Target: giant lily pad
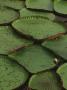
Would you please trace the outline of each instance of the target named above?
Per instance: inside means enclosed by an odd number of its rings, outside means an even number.
[[[5,56],[1,56],[0,54],[0,90],[13,90],[21,85],[25,83],[28,77],[29,76],[27,71],[25,71],[25,69],[19,65],[18,64],[7,57]]]
[[[37,16],[48,19],[53,20],[55,19],[55,15],[51,13],[45,12],[34,11],[24,8],[23,7],[20,11],[20,17],[22,18],[23,17],[36,16]]]
[[[63,14],[67,15],[67,0],[54,0],[54,10],[59,13],[62,14]]]
[[[29,87],[33,89],[34,90],[61,90],[61,88],[59,80],[57,80],[57,75],[54,73],[50,71],[46,71],[48,72],[45,72],[33,75],[30,79],[29,83]]]
[[[41,0],[43,1],[39,0],[26,0],[26,4],[27,8],[37,9],[41,9],[51,11],[53,10],[53,5],[52,0]]]
[[[67,35],[60,37],[59,39],[47,41],[45,44],[45,41],[42,45],[45,47],[46,47],[51,50],[58,55],[67,60]]]
[[[18,10],[24,7],[24,0],[0,0],[0,5],[3,6],[4,6],[16,9]]]
[[[38,46],[35,45],[34,47],[34,45],[29,47],[23,48],[17,52],[16,52],[9,54],[9,57],[13,58],[15,60],[25,67],[28,71],[32,73],[35,73],[48,69],[52,68],[57,65],[54,63],[55,56],[54,56],[47,51],[45,49],[44,51],[42,47]]]
[[[10,23],[12,21],[18,18],[18,13],[15,11],[11,9],[4,7],[1,6],[0,9],[0,24]]]
[[[60,76],[62,80],[63,84],[63,86],[66,90],[67,88],[67,63],[66,63],[62,65],[58,68],[57,72]]]
[[[0,54],[6,54],[10,51],[12,51],[12,50],[20,47],[26,45],[31,44],[31,42],[25,39],[21,39],[20,37],[16,35],[10,27],[6,26],[0,26]]]
[[[65,28],[63,27],[64,26],[57,23],[50,21],[46,19],[44,19],[40,17],[35,17],[31,16],[33,17],[25,17],[21,19],[19,19],[12,23],[12,25],[17,31],[22,33],[22,34],[31,36],[35,39],[44,39],[49,37],[52,36],[56,35],[60,33],[64,33],[65,32]],[[60,29],[59,30],[59,28],[60,28]]]

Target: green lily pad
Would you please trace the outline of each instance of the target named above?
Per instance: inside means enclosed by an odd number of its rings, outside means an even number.
[[[57,75],[54,73],[50,71],[46,71],[48,72],[45,72],[33,75],[30,79],[29,83],[29,87],[35,90],[61,90],[60,82],[57,80]]]
[[[46,47],[51,50],[58,55],[67,60],[67,35],[65,35],[56,40],[51,40],[46,42],[45,44],[45,41],[42,45],[45,47]]]
[[[24,0],[0,0],[0,5],[3,6],[4,6],[16,9],[18,10],[24,7]]]
[[[63,83],[63,86],[66,90],[67,88],[67,63],[66,63],[62,65],[58,68],[57,72],[60,76]]]
[[[23,7],[20,11],[20,17],[22,18],[23,17],[36,16],[37,16],[48,19],[53,20],[55,19],[55,15],[51,13],[45,12],[34,11],[24,8]]]
[[[41,0],[43,1],[39,0],[26,0],[26,4],[27,8],[37,9],[41,9],[51,11],[53,10],[53,5],[52,0]]]
[[[63,25],[61,25],[55,22],[49,21],[51,20],[44,19],[40,17],[34,17],[36,16],[32,17],[34,16],[30,17],[25,17],[21,19],[19,19],[13,22],[12,25],[17,31],[25,35],[31,36],[35,39],[39,39],[37,40],[42,39],[43,39],[47,38],[51,36],[53,36],[60,33],[64,33],[65,31],[65,27],[64,29]],[[59,28],[60,28],[60,29],[59,30]]]
[[[25,71],[25,69],[19,65],[18,64],[7,57],[5,56],[1,56],[0,54],[0,90],[13,90],[21,85],[25,83],[28,78],[29,75],[27,71]]]
[[[31,44],[32,42],[29,41],[25,39],[23,39],[18,36],[13,32],[12,28],[11,28],[7,26],[0,26],[0,54],[6,54],[10,51],[12,51],[12,50],[20,47],[23,46]]]
[[[23,48],[17,52],[16,52],[9,54],[9,57],[12,58],[18,62],[23,66],[30,72],[33,73],[35,73],[48,69],[52,68],[57,65],[54,63],[55,55],[54,57],[51,53],[47,52],[49,51],[43,50],[43,48],[39,46],[34,45],[36,46],[32,45],[34,46],[28,46],[30,47]]]
[[[18,13],[12,9],[11,9],[4,7],[0,7],[0,24],[2,24],[9,23],[18,18]]]
[[[59,13],[62,14],[63,14],[67,15],[67,0],[54,0],[54,10]]]

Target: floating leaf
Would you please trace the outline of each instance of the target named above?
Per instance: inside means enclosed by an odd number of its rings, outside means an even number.
[[[0,26],[0,54],[6,54],[10,51],[14,49],[18,48],[25,45],[31,44],[31,42],[25,39],[23,39],[16,35],[10,27],[6,26]]]
[[[67,0],[54,0],[54,10],[59,13],[62,14],[63,14],[67,15]]]
[[[33,75],[30,79],[29,83],[29,87],[35,90],[61,90],[60,83],[58,79],[57,80],[57,75],[54,73],[50,71],[46,71],[48,72],[45,72]]]
[[[43,48],[39,46],[34,45],[36,46],[32,45],[34,46],[27,47],[23,49],[23,48],[17,52],[15,52],[9,55],[9,57],[13,58],[14,59],[26,68],[29,72],[34,73],[35,73],[48,69],[52,68],[57,65],[54,63],[54,61],[55,55],[54,57],[51,53],[47,52],[49,51],[43,50]]]
[[[1,56],[0,54],[0,90],[13,90],[21,85],[25,83],[29,75],[28,76],[28,72],[26,72],[24,68],[19,65],[18,64],[7,57],[5,56]]]
[[[18,13],[15,11],[11,9],[4,7],[0,7],[0,24],[10,23],[12,21],[18,18]]]
[[[67,63],[66,63],[62,65],[58,68],[57,72],[60,76],[62,80],[63,84],[63,86],[66,90],[67,88]]]
[[[45,41],[42,45],[45,47],[46,47],[51,50],[58,55],[67,60],[67,35],[65,35],[59,38],[59,39],[47,41],[45,44]]]
[[[51,36],[53,36],[60,33],[64,33],[65,32],[65,28],[61,25],[57,23],[50,21],[49,20],[38,17],[24,17],[24,18],[16,20],[16,21],[12,23],[12,25],[17,31],[22,33],[22,34],[31,36],[35,39],[43,39],[47,38]],[[60,29],[59,30],[59,28],[60,28]]]
[[[48,19],[53,20],[55,19],[55,15],[51,13],[45,12],[41,12],[33,10],[34,11],[24,8],[23,7],[20,11],[20,17],[22,18],[23,17],[36,16],[37,16]]]
[[[41,9],[51,11],[53,10],[53,5],[52,0],[41,0],[43,1],[39,0],[26,0],[26,4],[27,8],[37,9]]]
[[[0,5],[3,6],[4,6],[16,9],[18,10],[24,7],[24,0],[0,0]]]
[[[66,68],[64,69],[62,79],[61,76],[58,72],[56,73],[56,71],[57,67],[61,68],[61,66],[60,65],[67,61],[64,60],[67,60],[67,32],[65,26],[66,28],[67,8],[67,0],[0,0],[0,90],[11,90],[20,89],[25,90],[29,88],[31,90],[58,90],[67,89],[66,85],[67,81]],[[59,78],[57,77],[57,73],[60,77]],[[59,70],[58,68],[57,72]],[[35,72],[35,76],[34,74]],[[29,85],[28,83],[29,81]],[[63,84],[63,88],[62,86]]]

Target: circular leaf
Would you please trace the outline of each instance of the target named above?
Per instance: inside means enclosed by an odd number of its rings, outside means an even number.
[[[51,53],[47,52],[49,51],[43,50],[43,48],[39,46],[34,45],[36,46],[32,45],[34,46],[31,46],[23,48],[17,52],[12,53],[8,56],[10,57],[17,61],[18,62],[25,67],[28,71],[32,73],[35,73],[48,69],[52,68],[57,65],[54,63],[54,61],[55,55],[54,57]]]
[[[41,0],[43,1],[39,0],[26,0],[26,4],[27,8],[37,9],[41,9],[51,11],[53,10],[53,5],[52,0]]]
[[[49,71],[45,72],[33,75],[30,79],[29,83],[29,87],[35,90],[61,90],[60,83],[57,79],[57,75],[56,75],[53,73]]]
[[[27,79],[29,75],[28,76],[28,72],[25,71],[24,68],[23,68],[15,62],[8,58],[9,57],[3,56],[0,55],[0,89],[3,90],[12,90],[18,87],[23,84],[24,84]]]
[[[64,27],[61,25],[57,23],[50,21],[49,20],[38,17],[24,17],[24,18],[16,20],[17,21],[13,22],[12,26],[19,32],[23,33],[22,34],[31,36],[35,39],[44,39],[49,37],[52,36],[56,35],[60,33],[65,33],[66,32]],[[60,29],[59,30],[59,28],[60,28]]]
[[[20,9],[24,7],[24,0],[20,1],[22,0],[0,0],[0,5],[3,6],[9,7],[15,9],[19,10]]]
[[[67,63],[66,63],[62,65],[58,68],[57,72],[60,76],[62,80],[63,84],[63,86],[66,90],[67,88]]]
[[[12,21],[18,18],[18,13],[15,11],[11,9],[4,7],[0,7],[0,24],[10,23]]]
[[[67,35],[65,35],[61,37],[56,40],[51,40],[46,42],[45,44],[45,41],[42,45],[45,47],[46,47],[51,50],[58,55],[67,60]]]
[[[67,0],[54,0],[54,10],[59,13],[62,14],[63,14],[67,15]]]
[[[54,20],[55,19],[55,15],[51,13],[45,12],[41,12],[33,10],[34,11],[24,8],[20,10],[20,16],[21,18],[24,17],[38,16],[46,19]]]
[[[13,49],[20,48],[22,46],[28,45],[32,43],[32,42],[29,41],[25,39],[23,39],[18,36],[13,32],[12,28],[11,28],[7,26],[0,26],[0,54],[6,54],[10,51],[15,50]]]

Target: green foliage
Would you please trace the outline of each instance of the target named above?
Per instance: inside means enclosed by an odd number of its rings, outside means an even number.
[[[65,90],[63,89],[67,90],[67,0],[0,0],[0,90]]]
[[[42,45],[47,48],[51,50],[56,54],[67,60],[67,35],[65,35],[61,37],[56,40],[51,41],[53,40],[47,41],[47,43],[44,42]]]
[[[26,17],[38,16],[46,19],[54,20],[55,19],[55,15],[51,13],[47,12],[43,12],[32,10],[34,11],[24,8],[23,7],[20,11],[20,16],[21,18]]]
[[[49,69],[55,66],[56,64],[54,62],[55,56],[54,56],[47,51],[45,50],[43,50],[43,48],[39,46],[29,46],[31,47],[22,48],[22,50],[20,50],[17,52],[13,53],[10,55],[8,56],[14,59],[26,68],[29,72],[34,73],[36,73],[44,70]]]
[[[53,10],[53,7],[52,0],[41,0],[43,1],[39,0],[26,0],[26,4],[27,8],[37,9],[41,9],[51,11]]]
[[[54,73],[50,71],[46,71],[48,72],[44,72],[37,74],[33,75],[30,79],[29,83],[29,87],[30,87],[35,90],[61,90],[61,87],[59,81],[57,79],[57,75]]]
[[[67,0],[54,0],[54,10],[59,13],[64,14],[66,14],[67,16]]]
[[[59,24],[46,19],[44,19],[40,17],[35,17],[37,16],[33,17],[34,16],[30,17],[25,18],[27,17],[25,17],[21,19],[19,19],[12,23],[12,25],[17,31],[22,33],[22,34],[31,36],[35,39],[45,39],[52,36],[56,35],[60,33],[65,33],[66,31],[64,27],[63,26]],[[60,28],[60,29],[59,30],[59,28]]]
[[[66,63],[62,65],[58,68],[57,72],[60,76],[62,81],[63,81],[63,86],[66,90],[67,88],[67,63]]]
[[[26,72],[24,68],[19,65],[15,62],[8,58],[8,57],[0,55],[0,90],[11,90],[16,89],[14,88],[21,86],[19,85],[24,84],[27,79],[29,75],[28,76],[28,72]]]
[[[0,24],[10,23],[11,22],[18,18],[18,13],[15,11],[9,8],[4,7],[0,6]]]
[[[0,0],[0,4],[1,6],[5,6],[11,8],[18,10],[22,9],[23,7],[24,9],[24,0],[20,1],[22,0]]]
[[[23,39],[19,37],[15,34],[13,29],[11,27],[7,26],[0,26],[0,54],[7,54],[15,49],[19,48],[23,46],[28,46],[26,45],[33,43],[25,39]]]

